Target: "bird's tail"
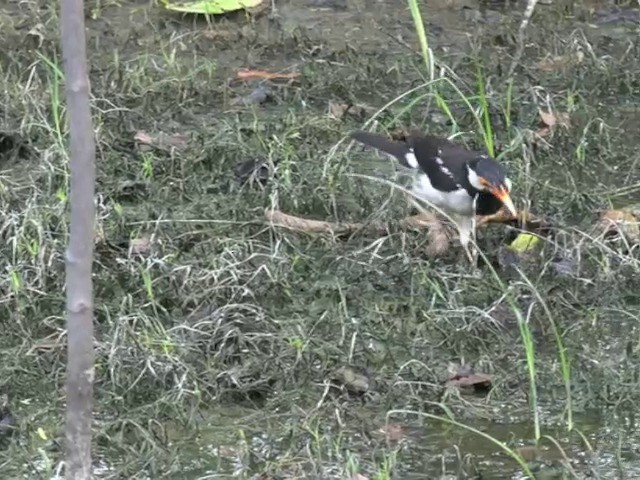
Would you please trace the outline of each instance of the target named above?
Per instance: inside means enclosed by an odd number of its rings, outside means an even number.
[[[407,160],[407,156],[410,152],[409,148],[406,143],[393,141],[382,135],[363,131],[356,131],[351,133],[351,137],[355,140],[386,153],[396,158],[403,166],[408,167]]]

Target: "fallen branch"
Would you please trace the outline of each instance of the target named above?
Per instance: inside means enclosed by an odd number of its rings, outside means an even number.
[[[310,233],[329,233],[339,235],[351,233],[360,230],[388,232],[389,225],[377,223],[347,222],[333,222],[309,219],[284,213],[279,210],[265,209],[265,218],[271,225],[298,231]],[[489,224],[506,224],[516,222],[523,222],[527,224],[546,225],[545,221],[529,214],[524,218],[520,216],[515,217],[502,210],[494,215],[476,216],[477,226],[485,226]],[[401,229],[412,229],[435,228],[442,223],[434,214],[422,213],[403,218],[398,224]]]
[[[278,210],[265,209],[265,215],[266,219],[271,225],[286,228],[291,230],[312,233],[322,233],[341,234],[350,233],[365,228],[365,223],[337,223],[317,220],[307,219],[300,217],[286,214]]]
[[[290,230],[308,233],[326,233],[339,236],[353,233],[357,231],[377,232],[383,235],[388,233],[390,225],[378,223],[346,222],[333,222],[309,219],[292,215],[273,209],[265,209],[265,218],[270,225],[285,228]],[[400,229],[428,230],[427,237],[427,253],[434,255],[445,253],[449,248],[451,237],[444,223],[439,220],[437,216],[428,212],[406,217],[397,224]],[[493,215],[483,216],[477,216],[476,221],[478,227],[482,227],[492,223],[505,224],[516,222],[542,227],[548,225],[545,221],[528,214],[516,217],[512,216],[504,209]]]

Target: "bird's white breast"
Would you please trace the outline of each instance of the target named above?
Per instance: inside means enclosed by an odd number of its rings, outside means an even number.
[[[427,201],[444,210],[448,213],[456,213],[460,215],[471,215],[473,211],[473,199],[464,188],[460,187],[460,189],[449,192],[443,192],[434,188],[429,178],[426,174],[422,173],[415,175],[412,188],[412,192],[420,199]]]

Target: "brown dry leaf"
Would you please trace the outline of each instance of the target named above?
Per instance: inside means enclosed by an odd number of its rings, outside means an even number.
[[[539,113],[541,120],[542,125],[550,127],[559,126],[569,128],[570,124],[569,118],[569,114],[565,112],[560,112],[544,111],[541,109],[539,109]]]
[[[402,225],[408,228],[419,230],[428,228],[427,239],[428,241],[424,252],[429,256],[439,256],[444,254],[449,250],[451,242],[450,232],[445,224],[434,214],[430,212],[423,212],[418,214],[407,217],[402,220]]]
[[[37,38],[38,44],[38,48],[41,47],[46,37],[46,33],[47,29],[42,23],[38,23],[27,32],[27,35]]]
[[[155,135],[151,135],[144,131],[140,131],[135,134],[134,139],[138,144],[151,146],[165,150],[170,150],[174,148],[180,150],[184,150],[188,145],[189,136],[180,133],[172,134],[168,134],[161,132]]]
[[[427,236],[429,243],[426,251],[428,255],[435,256],[443,255],[449,250],[451,243],[451,239],[450,234],[446,227],[441,221],[436,224],[431,225]]]
[[[493,380],[491,375],[486,374],[479,372],[475,372],[473,368],[462,365],[454,372],[450,371],[450,377],[444,385],[449,388],[451,387],[466,388],[471,387],[476,391],[484,391],[489,390],[492,386]]]
[[[478,372],[467,376],[454,378],[447,381],[447,386],[456,386],[463,387],[474,386],[472,387],[480,386],[489,387],[492,383],[492,378],[490,375]]]
[[[351,480],[369,480],[369,477],[366,476],[359,473],[355,473],[351,478]]]
[[[404,428],[401,424],[393,423],[387,423],[380,428],[379,432],[384,434],[388,442],[398,442],[407,436]]]
[[[350,104],[334,102],[330,101],[328,107],[329,115],[337,119],[341,119],[348,115],[361,118],[365,116],[369,113],[373,111],[372,107],[360,104]]]
[[[130,240],[129,250],[131,254],[141,255],[145,255],[150,251],[151,247],[151,239],[144,237],[140,238],[135,238]]]
[[[537,62],[536,67],[540,70],[546,72],[552,72],[563,71],[579,64],[584,60],[584,54],[581,50],[574,53],[556,56],[548,56]]]
[[[237,31],[225,30],[219,30],[207,30],[202,32],[202,36],[210,40],[230,41],[235,39],[238,35]]]
[[[271,80],[280,79],[286,79],[291,80],[295,79],[299,77],[299,73],[295,72],[289,73],[278,73],[270,72],[263,70],[241,69],[243,70],[238,71],[236,75],[238,79],[242,79],[243,80],[255,78]]]
[[[621,235],[625,237],[627,241],[635,244],[640,243],[640,213],[631,208],[616,210],[608,210],[600,213],[599,219],[596,225],[596,231],[604,237],[612,237]]]
[[[331,378],[334,382],[343,387],[350,393],[359,395],[368,392],[375,386],[375,382],[372,377],[371,373],[365,368],[354,366],[343,366],[331,373]]]
[[[555,128],[559,126],[566,128],[570,128],[569,114],[565,112],[554,112],[550,110],[546,111],[539,109],[540,120],[536,134],[541,137],[545,137],[552,133]]]
[[[541,109],[539,109],[539,114],[542,126],[548,127],[552,127],[556,125],[557,121],[556,117],[552,111],[545,111]]]
[[[143,131],[140,131],[135,134],[134,139],[136,142],[147,145],[151,145],[153,144],[153,140],[151,136],[147,133]]]
[[[105,232],[103,226],[99,224],[97,224],[94,229],[94,244],[96,245],[101,244],[106,241],[107,237]]]
[[[265,103],[270,97],[271,93],[268,87],[264,84],[260,84],[260,85],[247,95],[238,97],[231,100],[230,104],[235,106],[236,105],[259,105]]]
[[[535,446],[524,446],[516,448],[517,453],[527,462],[532,462],[538,459],[539,455],[539,449]]]

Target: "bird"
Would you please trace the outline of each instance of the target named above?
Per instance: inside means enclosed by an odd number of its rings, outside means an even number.
[[[473,262],[473,258],[469,252],[469,244],[475,229],[475,216],[496,214],[503,206],[514,216],[518,214],[510,195],[512,183],[502,165],[486,153],[470,150],[445,138],[416,132],[409,135],[402,141],[396,141],[379,134],[359,130],[351,133],[351,138],[361,143],[394,157],[404,169],[409,171],[413,179],[410,189],[414,197],[438,208],[450,217],[457,226],[460,243],[469,257]]]

